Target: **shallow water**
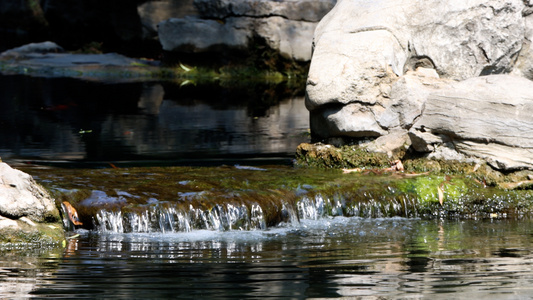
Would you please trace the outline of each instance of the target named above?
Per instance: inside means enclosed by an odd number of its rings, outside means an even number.
[[[304,220],[299,224],[287,224],[264,231],[196,231],[185,233],[159,234],[115,234],[81,231],[79,236],[70,239],[63,253],[45,249],[4,251],[0,263],[0,296],[10,298],[119,298],[123,299],[172,298],[215,298],[248,299],[261,297],[302,299],[306,298],[361,297],[365,299],[417,299],[421,298],[456,299],[479,298],[496,299],[527,299],[533,291],[532,222],[528,220],[514,221],[506,220],[460,221],[427,220],[399,218],[371,219],[337,217],[317,220]]]

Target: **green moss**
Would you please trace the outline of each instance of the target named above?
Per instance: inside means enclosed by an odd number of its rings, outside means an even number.
[[[0,236],[0,244],[28,244],[51,245],[60,246],[64,240],[64,231],[61,223],[37,223],[35,227],[31,226],[19,221],[19,228],[10,227],[2,229]]]
[[[463,196],[467,194],[469,190],[465,182],[465,178],[433,175],[429,175],[427,176],[420,176],[413,179],[404,180],[403,182],[400,182],[400,186],[403,191],[415,193],[420,201],[424,203],[430,202],[439,203],[439,189],[441,190],[444,202],[449,203],[459,204]]]

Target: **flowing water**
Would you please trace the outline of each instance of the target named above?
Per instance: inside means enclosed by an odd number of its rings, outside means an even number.
[[[423,215],[411,194],[399,191],[386,176],[346,176],[334,171],[299,169],[288,166],[298,143],[307,141],[308,117],[301,92],[292,93],[283,85],[252,86],[236,88],[179,86],[171,83],[101,83],[0,75],[0,84],[4,93],[0,102],[0,157],[33,175],[37,181],[51,189],[55,196],[74,203],[82,215],[83,227],[68,232],[63,246],[42,248],[37,245],[7,245],[0,248],[0,299],[48,298],[55,299],[146,299],[169,298],[184,299],[229,298],[317,299],[332,298],[367,299],[529,299],[533,293],[533,222],[523,214],[514,214],[509,220],[485,207],[488,214],[474,214],[467,218],[444,218],[440,215]],[[496,210],[514,201],[509,196],[490,196]]]

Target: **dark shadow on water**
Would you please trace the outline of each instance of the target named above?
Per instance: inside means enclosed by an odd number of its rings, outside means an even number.
[[[37,78],[26,76],[0,76],[0,87],[3,92],[0,99],[0,155],[3,159],[56,160],[81,162],[136,161],[163,161],[185,164],[192,163],[196,160],[239,159],[265,158],[272,159],[291,157],[299,143],[308,141],[308,113],[304,106],[303,90],[289,87],[285,84],[250,83],[227,87],[216,84],[210,85],[180,85],[167,82],[117,83],[111,84],[90,82],[64,78]]]

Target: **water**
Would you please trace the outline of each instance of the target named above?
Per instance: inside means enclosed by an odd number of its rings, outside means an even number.
[[[258,83],[242,86],[222,87],[218,85],[181,85],[170,82],[135,82],[115,83],[89,82],[63,78],[42,78],[0,75],[0,88],[2,92],[0,104],[0,155],[3,159],[54,160],[85,162],[140,160],[163,160],[172,163],[190,164],[195,160],[207,161],[211,159],[244,158],[264,158],[281,157],[289,160],[299,143],[308,141],[309,116],[304,106],[303,89],[294,88],[282,83]]]
[[[390,188],[388,179],[347,176],[333,172],[266,166],[260,164],[289,161],[299,143],[308,141],[308,114],[303,105],[303,93],[281,84],[252,85],[235,87],[179,85],[167,82],[107,83],[0,75],[0,156],[9,163],[32,162],[37,168],[26,169],[40,182],[57,191],[88,193],[83,200],[88,208],[98,208],[93,219],[83,219],[91,230],[79,229],[69,233],[64,247],[47,248],[36,245],[6,245],[0,249],[0,298],[13,299],[155,299],[159,298],[300,299],[346,298],[351,299],[528,299],[533,292],[532,243],[533,222],[526,218],[500,219],[498,214],[486,214],[492,218],[462,220],[418,219],[413,199]],[[144,164],[153,165],[217,165],[210,168],[124,168],[127,164],[140,166]],[[85,170],[40,168],[50,164],[58,166],[110,168]],[[323,182],[330,182],[325,189],[329,194],[313,193]],[[385,193],[376,192],[376,188],[386,189]],[[363,197],[366,201],[348,201]],[[354,188],[339,191],[348,185]]]
[[[8,298],[109,298],[132,299],[177,298],[182,299],[215,298],[248,299],[254,298],[295,299],[339,298],[362,299],[450,299],[484,298],[489,299],[528,299],[533,291],[532,223],[528,220],[516,221],[504,220],[454,221],[395,218],[371,219],[336,217],[317,220],[304,220],[299,224],[287,224],[266,230],[238,231],[221,231],[203,230],[177,233],[127,234],[80,231],[77,237],[70,239],[62,253],[44,249],[4,251],[0,266],[0,296]]]

